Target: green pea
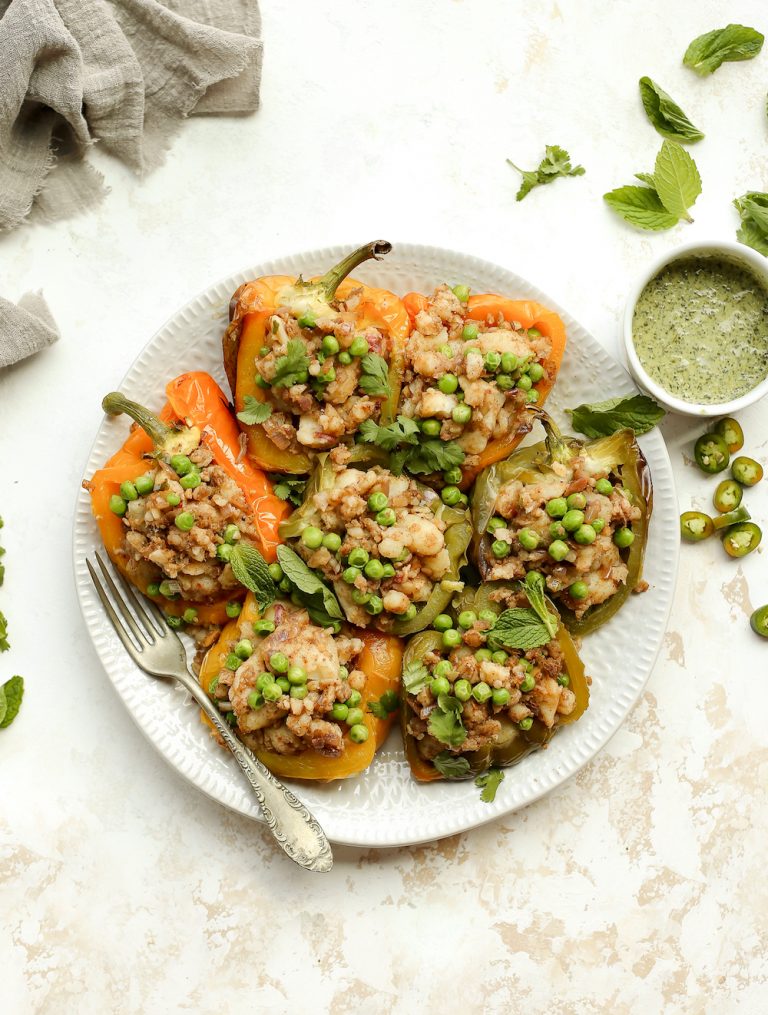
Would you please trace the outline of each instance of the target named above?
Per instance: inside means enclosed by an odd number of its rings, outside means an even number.
[[[271,387],[271,383],[264,377],[257,373],[255,380],[256,386],[262,389],[267,389]]]
[[[517,387],[522,390],[529,391],[532,387],[532,382],[530,378],[527,374],[523,374],[517,381]]]
[[[493,533],[497,529],[506,527],[506,521],[502,518],[498,516],[493,516],[490,520],[487,525],[486,531],[489,533]]]
[[[443,632],[442,639],[443,646],[447,648],[454,648],[460,645],[462,641],[461,635],[458,630],[452,628]]]
[[[530,404],[536,404],[539,400],[539,394],[536,389],[532,389],[527,392],[527,402]]]
[[[315,327],[316,321],[315,315],[310,311],[306,311],[298,317],[297,321],[300,327],[305,328],[311,328]]]
[[[570,685],[570,677],[566,674],[560,674],[557,678],[557,682],[560,686],[567,687]]]
[[[478,618],[479,620],[490,624],[493,626],[497,620],[498,614],[492,610],[487,609],[480,611]]]
[[[323,351],[327,356],[332,356],[338,353],[340,348],[339,341],[335,336],[329,334],[323,337],[321,345]]]
[[[439,436],[442,425],[439,419],[428,418],[423,420],[420,425],[422,431],[426,436],[433,437]]]
[[[324,372],[317,375],[317,381],[323,384],[327,384],[330,383],[336,379],[336,373],[335,369],[331,366]]]
[[[457,467],[453,467],[443,473],[443,479],[446,484],[451,485],[455,485],[461,482],[463,477],[461,468]]]
[[[584,524],[584,512],[580,510],[568,510],[562,520],[562,526],[569,532],[575,532]]]
[[[189,531],[195,526],[195,517],[191,512],[185,511],[178,514],[175,519],[175,525],[182,531]]]
[[[361,708],[349,708],[347,717],[345,721],[347,725],[351,726],[365,722],[364,721],[364,714]]]
[[[435,677],[430,684],[430,690],[433,696],[436,698],[441,694],[449,694],[451,686],[448,680],[444,677]]]
[[[362,547],[354,547],[348,555],[348,563],[351,567],[362,568],[369,561],[369,552]]]
[[[289,694],[291,698],[302,699],[306,697],[308,693],[308,688],[304,685],[300,685],[296,686],[291,686],[290,689]]]
[[[180,478],[180,484],[184,490],[194,489],[203,482],[198,471],[192,471]]]
[[[596,492],[604,496],[610,496],[613,490],[613,486],[609,479],[605,478],[597,480],[595,487]]]
[[[452,358],[454,354],[453,350],[451,346],[447,344],[441,345],[439,350],[442,355],[447,358]]]
[[[568,534],[562,522],[557,521],[550,524],[549,529],[550,536],[554,539],[558,539],[563,540],[567,538]]]
[[[362,336],[357,336],[350,345],[349,350],[350,354],[354,357],[364,357],[369,351],[369,342]]]
[[[489,699],[492,695],[492,690],[488,684],[484,681],[482,681],[474,685],[472,692],[472,696],[480,703],[483,703]]]
[[[170,462],[171,467],[179,476],[183,476],[190,472],[193,467],[191,461],[188,456],[181,454],[176,454],[171,457]]]
[[[567,503],[566,499],[562,497],[558,497],[548,501],[545,507],[546,512],[551,518],[562,519],[567,512]]]
[[[290,662],[287,656],[281,652],[276,652],[271,655],[269,661],[270,668],[275,672],[283,674],[283,673],[287,673],[290,667]]]
[[[532,362],[528,368],[528,375],[533,382],[536,383],[542,379],[544,375],[544,368],[539,362]]]
[[[441,632],[445,631],[453,627],[453,620],[448,614],[440,614],[435,617],[432,625],[435,630]]]
[[[240,666],[242,661],[235,653],[230,653],[226,656],[225,663],[226,668],[232,671],[236,671]]]
[[[370,559],[364,568],[364,572],[367,577],[375,581],[381,579],[383,575],[384,567],[381,561],[377,559]]]
[[[453,506],[460,502],[462,494],[460,489],[455,486],[445,486],[441,492],[441,498],[446,505]]]
[[[216,554],[219,559],[224,562],[228,562],[230,560],[234,547],[231,545],[226,543],[222,543],[217,546]]]
[[[498,559],[502,559],[507,556],[508,556],[511,551],[511,547],[508,542],[501,540],[495,540],[491,546],[492,555]]]
[[[458,379],[453,373],[449,373],[442,376],[438,382],[438,387],[441,392],[447,394],[452,394],[457,390],[458,384]]]
[[[376,522],[381,526],[386,527],[390,527],[394,525],[396,521],[396,514],[394,509],[388,507],[380,511],[376,515]]]
[[[233,619],[240,615],[242,608],[242,603],[235,601],[228,601],[225,607],[225,611],[228,618]]]
[[[279,582],[278,587],[282,593],[286,594],[290,593],[293,586],[290,580],[286,576]]]
[[[504,352],[501,357],[501,369],[506,374],[511,374],[519,367],[519,360],[517,356],[510,352]]]
[[[274,702],[278,701],[283,696],[283,691],[278,684],[275,682],[266,686],[262,691],[265,701]]]
[[[467,303],[470,295],[470,288],[464,285],[458,284],[452,288],[452,291],[457,298],[461,303]]]
[[[275,682],[275,678],[273,674],[269,672],[263,671],[257,676],[256,685],[257,690],[262,691],[267,686]]]
[[[587,584],[583,581],[578,581],[571,584],[568,591],[572,599],[579,601],[585,599],[589,592]]]
[[[515,386],[515,381],[511,375],[504,373],[500,373],[495,376],[495,381],[498,387],[503,391],[507,391],[512,390]]]
[[[389,502],[387,495],[382,492],[375,492],[370,495],[367,502],[369,510],[375,513],[382,510],[387,507]]]
[[[449,660],[444,659],[437,663],[433,669],[433,677],[449,677],[453,672],[453,667]]]
[[[473,611],[467,610],[460,613],[458,617],[458,625],[462,628],[466,630],[470,629],[474,625],[477,620],[477,614]]]
[[[573,537],[576,542],[582,545],[588,545],[594,542],[596,538],[596,533],[594,527],[590,524],[583,524],[573,535]]]
[[[563,561],[569,552],[568,544],[558,538],[549,545],[548,550],[549,555],[556,561]]]
[[[263,705],[264,699],[263,695],[257,691],[253,691],[248,694],[247,700],[248,706],[253,710],[258,710]]]
[[[130,481],[125,481],[120,486],[120,494],[124,501],[129,502],[138,499],[138,492],[134,483]]]
[[[536,682],[532,672],[527,672],[520,686],[521,692],[526,693],[530,692],[534,687]]]
[[[308,679],[308,675],[306,669],[300,665],[296,664],[291,666],[287,672],[287,678],[290,685],[301,685],[306,683]]]
[[[234,544],[239,540],[241,535],[238,526],[234,524],[228,524],[223,533],[224,541],[230,544]]]
[[[519,728],[523,731],[527,731],[531,729],[533,725],[533,717],[526,717],[518,723]]]
[[[360,568],[352,567],[348,567],[342,572],[342,577],[345,583],[350,584],[354,584],[362,572]]]
[[[124,516],[127,510],[127,505],[125,500],[120,496],[113,494],[109,500],[109,508],[111,512],[120,517]]]
[[[418,613],[418,609],[415,604],[411,603],[403,616],[406,621],[414,620]]]
[[[523,528],[517,533],[519,541],[523,549],[531,551],[536,549],[539,544],[539,536],[535,531],[529,528]]]
[[[356,690],[352,690],[346,700],[347,705],[351,708],[356,707],[360,704],[362,700],[362,696],[360,692]]]
[[[352,741],[356,743],[364,743],[369,737],[369,729],[362,723],[355,723],[349,730],[349,736]]]
[[[352,361],[352,357],[349,351],[343,349],[338,355],[338,362],[343,365],[350,365]]]
[[[481,648],[474,653],[475,657],[478,662],[491,661],[492,657],[492,651],[486,648]]]
[[[270,348],[266,345],[262,345],[259,349],[258,354],[260,358],[264,358],[271,352]],[[273,333],[276,333],[277,329],[273,327]],[[277,324],[277,322],[274,323]]]
[[[633,542],[635,537],[631,528],[625,527],[617,529],[614,533],[613,540],[616,546],[621,549],[629,547]]]
[[[252,624],[255,633],[261,635],[274,632],[275,628],[275,623],[270,620],[258,620]]]
[[[274,682],[280,689],[284,694],[290,694],[291,686],[288,680],[284,677],[278,677]]]
[[[464,679],[461,679],[456,681],[453,687],[453,694],[459,701],[464,702],[468,701],[472,694],[472,686],[468,680]]]
[[[159,583],[152,582],[154,583],[149,583],[146,587],[146,594],[151,597],[157,597],[160,593],[160,587]]]
[[[368,613],[372,615],[376,615],[382,612],[383,608],[383,604],[382,600],[379,596],[373,595],[365,605],[365,608]]]
[[[162,596],[169,599],[177,599],[178,594],[175,588],[175,584],[169,580],[163,580],[159,586],[159,591]]]
[[[603,529],[606,523],[604,519],[600,518],[595,518],[591,523],[592,527],[596,534],[599,534]]]
[[[249,658],[253,654],[254,648],[252,642],[247,639],[241,639],[235,647],[235,653],[240,659],[245,660]]]
[[[154,480],[152,476],[146,475],[138,476],[134,481],[134,485],[139,495],[146,495],[152,492],[154,488]]]
[[[485,354],[484,363],[486,369],[490,372],[495,372],[499,367],[501,363],[501,356],[498,352],[490,351]]]
[[[351,597],[354,603],[362,606],[369,602],[371,598],[372,593],[354,587],[351,592]]]
[[[317,526],[305,526],[301,533],[301,541],[308,549],[317,549],[322,545],[323,533]]]
[[[492,702],[494,706],[502,707],[508,704],[511,696],[509,690],[505,688],[501,688],[492,690]]]
[[[388,562],[383,564],[382,579],[387,579],[395,576],[395,567],[390,563]]]
[[[185,609],[182,615],[182,619],[185,624],[195,624],[198,619],[198,613],[196,609],[191,607]]]
[[[763,467],[755,460],[745,456],[739,456],[731,463],[731,471],[734,479],[744,486],[751,487],[757,484],[763,477]]]
[[[453,421],[460,425],[465,425],[470,422],[472,415],[472,409],[469,405],[461,404],[453,408],[451,415]]]
[[[498,665],[503,666],[508,664],[509,656],[505,651],[501,650],[497,650],[492,653],[491,659],[494,664]]]
[[[166,496],[166,500],[168,505],[172,507],[175,507],[179,505],[181,499],[179,495],[170,491]]]
[[[569,510],[581,510],[585,509],[587,501],[585,494],[578,492],[580,493],[572,493],[567,497],[566,502]]]
[[[339,702],[335,702],[331,709],[329,714],[332,719],[342,723],[346,720],[349,710],[348,706],[344,703]]]

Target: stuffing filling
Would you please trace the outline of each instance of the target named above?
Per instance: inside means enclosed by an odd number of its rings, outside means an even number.
[[[229,591],[241,589],[228,562],[234,543],[238,540],[259,543],[244,495],[232,478],[214,462],[208,449],[201,444],[188,455],[173,456],[170,464],[153,460],[152,468],[132,483],[121,486],[120,508],[125,529],[121,550],[128,575],[132,581],[151,595],[160,595],[170,600],[180,598],[200,604],[219,599]]]
[[[384,628],[397,618],[413,619],[430,596],[435,586],[450,571],[452,563],[444,534],[449,524],[443,519],[438,495],[405,476],[397,476],[376,465],[366,471],[342,467],[337,469],[333,488],[315,493],[312,502],[312,523],[305,526],[296,545],[297,550],[309,566],[333,584],[347,618],[357,626],[366,627],[373,623]]]
[[[382,403],[388,394],[387,369],[392,350],[390,335],[372,326],[358,332],[355,325],[355,312],[359,297],[359,290],[345,300],[332,302],[326,316],[318,317],[308,312],[299,317],[287,307],[280,308],[269,318],[270,342],[262,347],[254,365],[257,385],[265,390],[272,412],[263,425],[265,434],[279,449],[294,452],[310,449],[326,450],[335,446],[347,435],[354,434],[364,420],[379,417]]]
[[[466,307],[446,284],[436,289],[426,308],[418,314],[408,343],[401,407],[402,414],[418,421],[426,435],[457,442],[468,457],[466,465],[473,466],[472,457],[482,453],[490,441],[501,439],[516,431],[526,417],[526,406],[538,401],[537,383],[547,377],[546,361],[551,352],[551,342],[535,328],[523,329],[521,325],[508,322],[500,316],[477,322],[467,317]]]
[[[239,640],[231,642],[224,666],[211,682],[208,691],[244,743],[254,751],[268,751],[283,755],[295,755],[309,750],[331,758],[341,757],[350,742],[361,743],[368,739],[369,733],[362,707],[366,676],[354,665],[364,647],[360,639],[345,634],[333,635],[329,629],[314,626],[305,610],[284,602],[277,602],[267,611],[263,619],[252,623],[242,621]]]
[[[627,579],[628,569],[622,554],[635,539],[631,524],[641,518],[641,510],[620,483],[604,466],[582,455],[565,464],[554,462],[550,473],[535,484],[514,480],[503,485],[498,493],[492,517],[488,525],[489,538],[484,540],[488,580],[517,579],[533,569],[544,574],[548,592],[580,617],[590,608],[609,599]]]
[[[527,731],[536,719],[550,730],[560,718],[573,712],[576,702],[559,643],[555,639],[542,647],[526,651],[514,649],[492,651],[485,644],[497,615],[492,609],[477,614],[470,610],[460,614],[457,625],[443,630],[443,645],[405,666],[403,684],[411,714],[407,722],[408,732],[416,739],[419,752],[428,761],[445,751],[457,754],[476,751],[496,743],[504,725],[511,723]],[[494,597],[507,606],[524,606],[528,603],[523,594],[501,590]]]

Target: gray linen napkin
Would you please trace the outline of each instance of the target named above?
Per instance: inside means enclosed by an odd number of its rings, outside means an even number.
[[[23,295],[18,304],[14,304],[0,297],[0,368],[8,366],[29,356],[59,339],[59,332],[47,305],[40,292],[30,292]]]

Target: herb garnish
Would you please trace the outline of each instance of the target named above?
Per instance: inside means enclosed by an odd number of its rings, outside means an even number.
[[[500,783],[504,780],[505,774],[502,769],[492,768],[483,773],[475,778],[475,786],[482,788],[481,799],[484,802],[493,802]]]
[[[272,412],[272,407],[267,402],[263,402],[250,395],[246,395],[244,399],[244,409],[237,413],[237,419],[247,425],[258,425],[264,423],[270,416]]]
[[[1,610],[0,612],[0,652],[6,651],[11,647],[7,637],[7,621]]]
[[[559,177],[584,175],[585,171],[584,167],[580,166],[572,167],[569,154],[561,147],[547,145],[545,149],[545,155],[536,170],[528,171],[522,170],[508,158],[506,162],[522,175],[522,182],[516,196],[516,201],[521,201],[537,186],[549,184]]]
[[[8,727],[15,718],[19,711],[23,697],[24,685],[23,678],[17,675],[12,677],[0,687],[0,729]]]
[[[310,362],[305,343],[299,339],[293,339],[288,342],[286,354],[280,357],[275,364],[275,373],[271,383],[273,387],[288,387],[307,381],[308,371]]]
[[[693,143],[704,138],[704,134],[694,126],[684,112],[660,86],[645,75],[639,80],[640,94],[648,119],[659,134],[672,140],[688,143]]]
[[[285,575],[296,587],[299,593],[308,598],[305,603],[312,618],[326,616],[325,626],[331,626],[333,620],[343,620],[344,615],[335,595],[308,566],[297,553],[284,544],[277,547],[277,559]]]
[[[415,421],[400,414],[395,421],[387,426],[383,426],[370,419],[361,424],[358,434],[360,442],[375,444],[391,454],[390,463],[391,472],[399,476],[405,468],[413,474],[428,474],[449,469],[462,464],[465,457],[463,449],[454,441],[443,441],[436,439],[420,440],[423,436]]]
[[[277,473],[268,473],[268,478],[273,484],[273,492],[279,499],[289,502],[295,506],[301,506],[303,500],[305,488],[308,481],[307,477],[298,477]]]
[[[372,713],[377,719],[385,719],[391,714],[397,710],[399,705],[399,698],[396,692],[392,691],[385,691],[378,700],[373,700],[368,703],[368,711]]]
[[[548,630],[551,639],[555,637],[560,625],[558,617],[548,608],[547,603],[544,578],[540,572],[536,571],[527,572],[525,579],[521,583],[521,587],[525,592],[531,607]]]
[[[683,63],[701,76],[711,74],[725,62],[741,61],[754,58],[761,50],[764,40],[764,35],[750,27],[734,24],[730,24],[724,28],[712,31],[702,35],[693,40],[684,54]]]
[[[359,388],[368,395],[389,397],[391,393],[388,364],[384,358],[374,353],[368,353],[362,357],[361,366],[362,373],[358,383]]]
[[[639,393],[631,396],[622,396],[597,403],[581,405],[571,410],[566,410],[571,416],[572,428],[590,438],[598,438],[611,435],[622,429],[631,428],[637,436],[648,432],[664,418],[666,412],[650,397]]]
[[[233,548],[230,560],[230,564],[237,580],[253,594],[261,610],[267,609],[275,600],[277,592],[274,582],[269,572],[269,568],[262,554],[254,547],[248,544],[238,543]]]
[[[741,224],[737,232],[737,239],[742,243],[753,248],[764,256],[768,256],[768,194],[761,192],[747,192],[733,202],[741,218]]]
[[[621,187],[605,194],[603,199],[628,222],[643,229],[657,231],[669,229],[682,219],[693,222],[688,210],[701,192],[701,180],[695,162],[688,153],[675,141],[665,140],[657,156],[653,174],[643,173],[635,174],[647,187],[632,185]]]
[[[459,747],[468,736],[467,732],[461,720],[462,704],[457,698],[442,693],[438,698],[437,706],[431,711],[428,722],[428,731],[434,738],[451,747]]]
[[[417,662],[410,662],[404,667],[402,675],[402,682],[405,689],[409,694],[416,695],[425,687],[429,679],[429,672],[427,668],[423,663]]]
[[[466,757],[459,755],[455,755],[448,751],[441,751],[433,760],[433,765],[442,776],[447,779],[460,779],[466,776],[470,770],[470,764]]]

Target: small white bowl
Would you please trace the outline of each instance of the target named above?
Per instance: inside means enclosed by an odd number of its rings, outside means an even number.
[[[630,371],[639,385],[670,411],[687,415],[709,417],[732,415],[768,394],[768,376],[750,391],[730,401],[716,404],[696,403],[683,400],[673,395],[649,376],[640,361],[634,346],[632,328],[635,306],[646,285],[667,265],[681,258],[698,255],[719,257],[737,263],[754,273],[768,291],[768,260],[750,248],[738,243],[727,241],[697,241],[679,246],[657,258],[644,271],[630,289],[624,317],[623,335]]]

